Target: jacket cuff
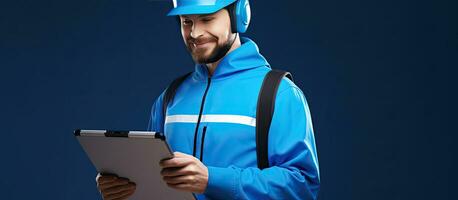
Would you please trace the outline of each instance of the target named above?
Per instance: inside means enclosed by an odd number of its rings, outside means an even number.
[[[226,168],[214,167],[208,166],[208,172],[209,176],[208,184],[204,194],[212,198],[219,199],[237,199],[236,195],[236,180],[237,178],[235,169],[230,168]]]

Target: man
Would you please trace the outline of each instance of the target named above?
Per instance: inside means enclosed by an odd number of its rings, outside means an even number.
[[[316,199],[319,187],[319,170],[310,112],[302,91],[291,81],[285,78],[280,82],[275,103],[275,110],[269,132],[268,149],[269,167],[261,170],[257,166],[255,130],[257,98],[264,77],[271,69],[268,63],[260,53],[256,44],[248,38],[240,37],[239,33],[245,31],[249,23],[249,5],[247,0],[174,0],[174,8],[170,11],[169,16],[179,16],[182,36],[187,48],[196,64],[194,72],[184,80],[178,89],[172,102],[168,104],[165,119],[162,113],[163,93],[158,97],[152,108],[149,130],[165,133],[166,138],[175,154],[174,158],[160,162],[163,168],[161,175],[169,187],[176,189],[195,193],[198,199]],[[134,193],[136,185],[127,179],[114,176],[102,176],[98,175],[98,186],[105,199],[125,199]]]

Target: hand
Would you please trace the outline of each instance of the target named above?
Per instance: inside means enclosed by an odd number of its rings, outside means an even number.
[[[123,178],[121,178],[115,175],[102,175],[99,173],[96,178],[97,186],[102,195],[103,199],[106,200],[124,200],[130,197],[134,192],[136,188],[136,187],[135,183],[129,181],[129,179]]]
[[[166,160],[162,160],[159,165],[163,168],[161,172],[163,179],[169,187],[180,190],[192,192],[197,193],[203,193],[207,187],[208,181],[208,170],[206,166],[196,158],[190,155],[178,152],[175,152],[173,158]]]

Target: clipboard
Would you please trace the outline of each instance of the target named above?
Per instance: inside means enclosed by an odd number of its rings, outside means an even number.
[[[75,136],[91,161],[99,173],[115,174],[120,177],[125,177],[136,183],[136,192],[128,199],[133,200],[149,200],[158,199],[195,200],[196,198],[193,193],[176,190],[167,186],[160,174],[161,167],[159,165],[160,160],[174,157],[173,153],[167,143],[163,134],[158,132],[136,131],[87,130],[78,130],[73,131]]]

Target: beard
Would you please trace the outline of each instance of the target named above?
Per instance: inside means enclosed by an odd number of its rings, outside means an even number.
[[[186,46],[192,57],[194,61],[195,62],[199,64],[204,64],[213,63],[219,60],[225,56],[232,46],[236,39],[237,34],[233,40],[227,39],[223,44],[219,44],[217,38],[213,36],[209,38],[195,39],[192,38],[187,40],[186,45]],[[210,54],[206,55],[206,52],[209,51],[209,47],[205,48],[200,48],[198,49],[194,47],[194,43],[200,44],[206,42],[216,42],[216,46],[212,49],[211,50]]]

